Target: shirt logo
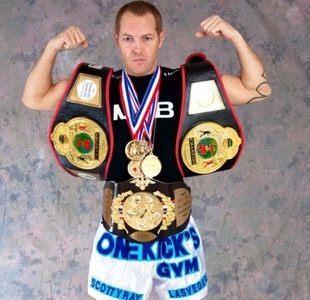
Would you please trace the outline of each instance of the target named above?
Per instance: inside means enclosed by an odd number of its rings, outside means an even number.
[[[158,102],[158,104],[155,118],[173,118],[174,116],[173,103],[168,101],[161,101],[163,102]],[[121,108],[120,105],[116,104],[113,107],[113,121],[121,120],[125,120],[127,118],[126,117]]]

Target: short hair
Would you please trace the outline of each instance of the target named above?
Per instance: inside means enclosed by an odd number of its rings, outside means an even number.
[[[120,28],[120,24],[122,16],[127,12],[131,12],[133,14],[137,16],[143,16],[149,13],[153,15],[155,20],[155,25],[157,33],[160,34],[163,30],[163,25],[162,16],[158,9],[152,4],[148,2],[144,1],[133,1],[126,4],[119,9],[116,15],[115,22],[114,31],[119,34]]]

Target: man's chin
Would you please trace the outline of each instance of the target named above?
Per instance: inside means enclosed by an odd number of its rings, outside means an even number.
[[[150,74],[149,70],[144,67],[142,69],[142,67],[140,68],[132,68],[129,70],[127,70],[127,73],[130,75],[139,77],[144,76]]]

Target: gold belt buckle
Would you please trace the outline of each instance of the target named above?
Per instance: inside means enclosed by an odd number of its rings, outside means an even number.
[[[158,227],[157,235],[162,230],[167,230],[168,228],[175,219],[174,204],[171,198],[158,191],[152,193],[148,192],[137,192],[135,193],[131,191],[124,192],[120,194],[113,200],[112,209],[112,222],[116,224],[119,230],[124,230],[129,234],[137,238],[138,236],[145,237],[142,233],[152,231]]]

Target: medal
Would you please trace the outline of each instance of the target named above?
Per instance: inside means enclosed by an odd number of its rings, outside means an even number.
[[[140,160],[147,154],[152,150],[152,148],[147,141],[143,140],[144,141],[134,140],[130,140],[132,141],[128,142],[125,148],[125,152],[127,157],[131,160],[136,161],[136,160]]]
[[[154,154],[149,154],[142,160],[141,165],[141,169],[143,173],[146,177],[151,178],[155,177],[161,172],[162,166],[161,162],[160,161],[157,156],[153,155]]]
[[[139,101],[138,96],[130,79],[125,69],[123,70],[120,88],[121,102],[126,115],[126,120],[132,136],[133,140],[128,142],[125,148],[125,154],[130,161],[127,168],[129,174],[134,178],[140,179],[144,176],[148,178],[152,178],[158,175],[162,168],[161,163],[157,157],[151,153],[153,149],[153,147],[150,142],[152,139],[152,133],[156,112],[159,93],[159,89],[161,72],[161,68],[158,66],[151,79],[141,102]],[[146,137],[149,141],[145,140]]]
[[[134,178],[137,178],[143,176],[143,174],[141,168],[141,161],[139,160],[132,160],[128,165],[127,169],[129,174]]]

